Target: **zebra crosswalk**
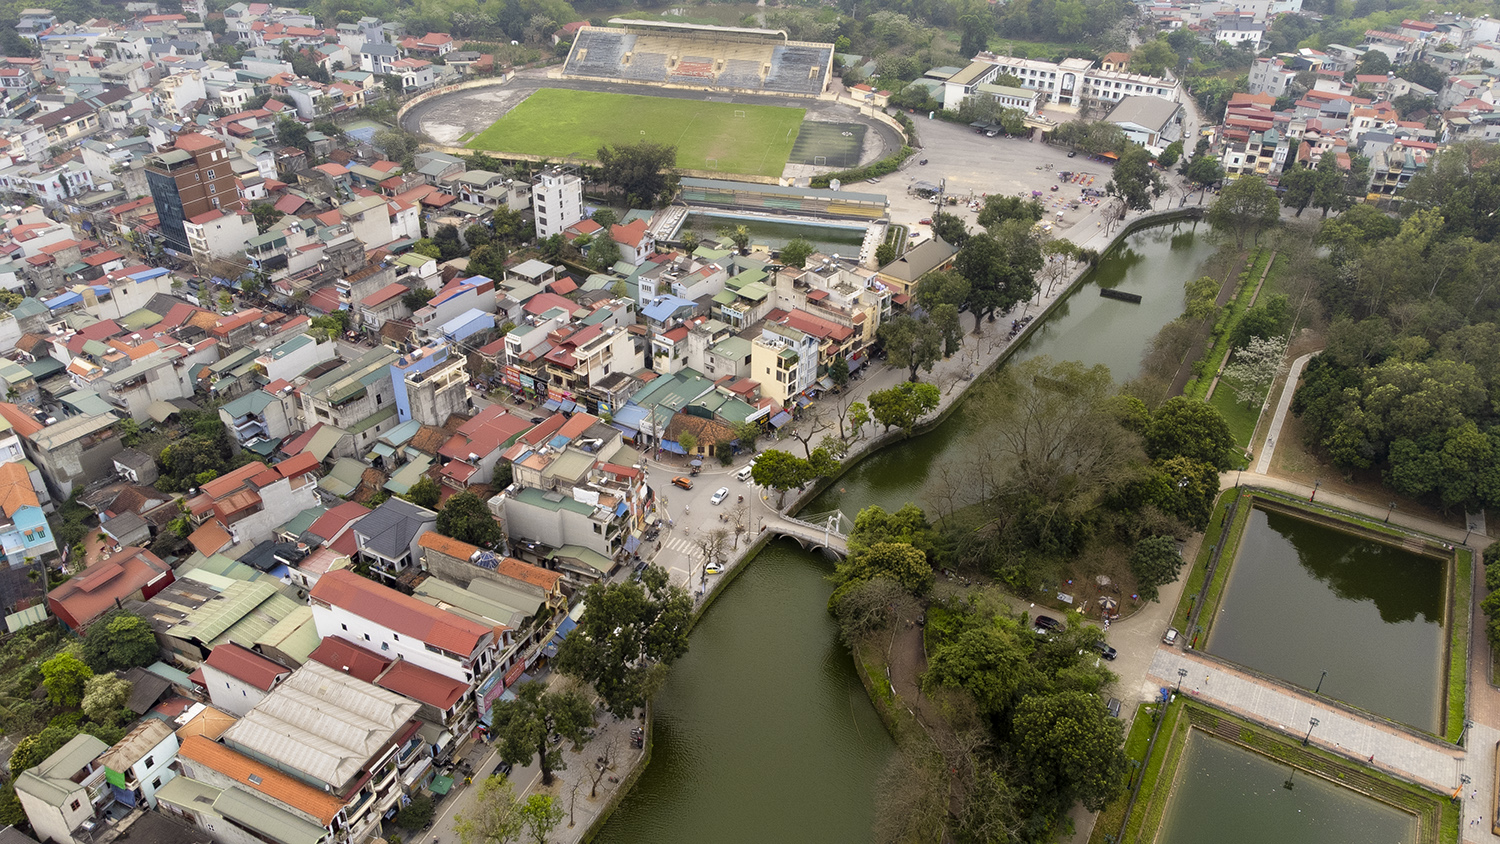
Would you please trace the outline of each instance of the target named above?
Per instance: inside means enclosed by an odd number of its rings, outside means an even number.
[[[669,550],[691,559],[699,559],[702,555],[702,551],[695,542],[684,536],[674,536],[665,540],[662,544],[663,550]]]

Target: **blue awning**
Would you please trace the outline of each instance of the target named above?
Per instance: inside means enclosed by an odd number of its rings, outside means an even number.
[[[543,403],[542,409],[555,412],[561,409],[561,404],[554,400],[549,399]]]
[[[638,431],[641,427],[643,422],[650,416],[650,412],[645,408],[628,403],[613,412],[613,424],[627,428],[633,431]]]
[[[626,502],[622,501],[616,506],[615,513],[617,517],[625,514],[628,510],[628,506]]]
[[[577,406],[574,402],[568,401],[561,402],[560,410],[565,413],[571,413],[577,411]]]
[[[631,535],[626,538],[624,545],[625,550],[629,553],[635,553],[641,544],[640,538],[634,535]]]
[[[786,411],[781,411],[770,419],[770,423],[774,428],[779,428],[790,422],[792,417],[790,412]]]
[[[669,440],[661,440],[660,445],[661,449],[675,454],[686,455],[685,449],[677,443]]]
[[[632,438],[638,436],[639,432],[637,429],[615,422],[611,422],[610,425],[623,433],[627,437]]]
[[[50,310],[54,310],[81,302],[82,298],[81,293],[71,291],[48,300],[45,303]]]
[[[798,407],[803,408],[807,407],[810,403],[810,401],[805,395],[798,395],[795,400]]]

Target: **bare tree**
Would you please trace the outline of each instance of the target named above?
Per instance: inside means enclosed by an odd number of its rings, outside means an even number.
[[[694,540],[694,545],[702,556],[704,566],[702,581],[706,584],[706,567],[710,564],[722,563],[725,558],[725,545],[731,533],[723,528],[713,528],[708,530],[700,531]]]
[[[784,429],[788,435],[803,445],[806,459],[810,459],[810,454],[812,449],[811,442],[816,435],[830,427],[830,423],[825,419],[823,411],[815,411],[807,416],[807,428],[805,432],[800,431],[800,424],[789,426]]]
[[[879,844],[903,844],[907,842],[944,840],[943,826],[947,811],[947,801],[943,792],[943,778],[936,759],[920,755],[915,742],[908,742],[891,758],[878,782],[873,840]]]
[[[866,407],[859,396],[852,390],[846,390],[835,396],[831,405],[833,417],[838,425],[840,439],[848,441],[852,436],[857,439],[860,434],[863,423],[868,421],[868,411],[856,412],[851,417],[851,408],[858,403],[863,408]],[[848,429],[846,434],[846,425]]]
[[[573,781],[570,791],[569,812],[569,821],[568,825],[570,829],[575,826],[575,821],[574,812],[576,804],[576,798],[577,794],[584,782],[581,778]],[[597,779],[595,782],[597,786]]]
[[[612,733],[610,738],[604,743],[601,754],[596,760],[591,775],[591,788],[590,799],[596,798],[598,784],[608,772],[615,769],[616,763],[615,756],[618,749],[618,739]]]
[[[749,522],[749,505],[741,496],[739,501],[731,507],[729,514],[730,521],[733,527],[734,541],[733,547],[737,550],[740,537],[748,530]]]

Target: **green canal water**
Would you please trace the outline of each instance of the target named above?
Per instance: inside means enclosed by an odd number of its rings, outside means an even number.
[[[1263,756],[1194,730],[1181,757],[1172,794],[1157,841],[1161,844],[1410,844],[1417,839],[1416,817],[1330,782],[1277,763]],[[1290,776],[1293,788],[1283,787]]]
[[[875,781],[894,747],[871,706],[826,609],[831,565],[821,556],[802,552],[794,543],[778,542],[761,553],[718,598],[692,633],[690,652],[674,666],[656,701],[656,742],[651,763],[595,840],[609,844],[653,844],[790,841],[856,844],[870,839]],[[1025,344],[1020,355],[1108,364],[1118,381],[1134,377],[1146,343],[1183,309],[1183,286],[1213,252],[1204,226],[1186,224],[1148,229],[1130,236]],[[819,513],[837,506],[850,517],[873,503],[894,510],[911,501],[922,503],[922,486],[949,467],[958,467],[983,431],[959,412],[927,435],[865,460],[806,510]],[[1099,297],[1100,285],[1142,294],[1144,303],[1135,305]]]
[[[1313,690],[1322,678],[1321,693],[1423,730],[1440,732],[1445,644],[1446,569],[1438,560],[1285,514],[1257,509],[1252,512],[1206,645],[1209,653]]]
[[[814,244],[817,250],[826,254],[857,257],[865,235],[865,229],[822,225],[785,223],[753,218],[692,214],[687,217],[681,231],[693,231],[701,238],[719,238],[719,228],[745,225],[750,232],[753,244],[762,244],[779,250],[793,239],[802,238]]]

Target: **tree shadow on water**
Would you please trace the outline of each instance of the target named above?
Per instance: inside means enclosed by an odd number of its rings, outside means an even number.
[[[1442,623],[1444,612],[1444,580],[1439,562],[1383,543],[1357,537],[1285,514],[1267,513],[1267,526],[1290,542],[1296,550],[1300,564],[1311,575],[1325,584],[1340,600],[1373,603],[1385,623],[1396,624],[1420,620],[1426,623]]]

